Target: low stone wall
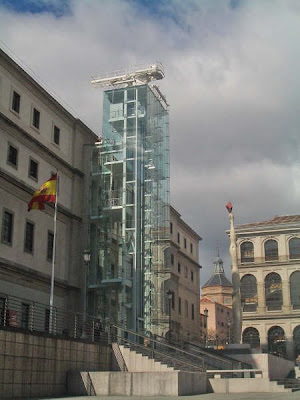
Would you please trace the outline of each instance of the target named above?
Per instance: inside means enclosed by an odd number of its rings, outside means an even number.
[[[283,385],[279,385],[274,381],[270,381],[266,378],[230,378],[214,379],[210,378],[209,381],[210,389],[215,393],[223,393],[225,394],[234,393],[282,393],[291,392],[291,389],[285,389]]]
[[[136,396],[141,399],[144,396],[171,396],[190,395],[206,393],[206,375],[204,372],[200,373],[192,372],[175,371],[167,372],[103,372],[69,371],[68,378],[69,395],[86,396],[86,395],[99,396]]]
[[[39,334],[35,334],[5,330],[0,330],[0,398],[26,398],[42,396],[44,397],[65,395],[67,391],[66,384],[66,374],[68,370],[73,369],[93,371],[107,371],[110,369],[111,357],[111,349],[107,346],[93,343],[89,343],[68,339],[64,339],[44,336]]]
[[[254,353],[252,354],[230,354],[230,357],[234,358],[240,361],[250,364],[254,368],[261,369],[263,372],[263,377],[271,380],[278,379],[283,379],[287,377],[290,371],[294,369],[294,362],[283,358],[277,357],[273,355],[264,353]]]

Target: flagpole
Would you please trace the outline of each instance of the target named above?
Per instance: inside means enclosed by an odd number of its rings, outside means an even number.
[[[54,228],[53,249],[52,259],[51,280],[50,301],[50,325],[49,329],[50,333],[54,333],[53,325],[53,309],[54,289],[54,285],[55,267],[56,247],[57,216],[57,212],[58,192],[58,173],[57,171],[56,182],[56,192],[55,202],[54,223]]]

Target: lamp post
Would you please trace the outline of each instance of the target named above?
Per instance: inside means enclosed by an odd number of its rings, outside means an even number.
[[[169,339],[168,337],[169,341],[169,345],[171,342],[171,312],[172,304],[173,292],[169,289],[167,292],[168,301],[169,305]]]
[[[207,324],[208,314],[208,310],[206,307],[204,310],[204,314],[205,330],[205,347],[207,347],[207,342],[208,338],[207,337],[208,329]]]
[[[84,278],[83,297],[83,329],[81,337],[83,339],[87,338],[86,337],[86,324],[87,304],[87,274],[89,269],[90,257],[90,252],[89,250],[85,250],[83,253],[84,267]]]
[[[228,331],[228,344],[232,343],[231,342],[231,320],[229,320],[227,321]]]

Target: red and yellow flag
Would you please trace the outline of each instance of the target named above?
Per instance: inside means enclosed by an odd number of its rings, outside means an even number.
[[[45,207],[45,202],[50,202],[55,203],[56,199],[57,174],[55,174],[47,181],[36,191],[34,193],[32,198],[28,204],[28,211],[32,210],[33,209],[43,210]]]

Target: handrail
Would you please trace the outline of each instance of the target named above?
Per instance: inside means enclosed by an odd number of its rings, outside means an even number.
[[[197,360],[201,366],[201,370],[204,370],[204,362],[203,358],[187,351],[171,345],[168,343],[164,343],[161,341],[156,340],[148,336],[138,333],[126,328],[119,326],[115,324],[110,324],[110,326],[122,332],[135,336],[136,338],[140,338],[149,342],[147,343],[153,344],[153,350],[155,345],[166,348],[173,351],[180,353],[190,358],[191,357]],[[119,336],[115,334],[114,337],[119,338],[125,342],[131,343],[142,348],[147,350],[151,349],[151,346],[146,346],[141,344],[137,342],[132,342],[127,338],[123,336]],[[197,364],[190,364],[195,367]],[[166,353],[160,352],[162,354],[166,355]],[[181,359],[180,361],[184,362],[186,361]]]
[[[203,361],[203,358],[180,348],[173,346],[168,343],[164,343],[161,341],[159,341],[148,336],[138,333],[126,328],[121,327],[115,324],[111,324],[111,326],[113,326],[124,331],[134,335],[150,341],[159,344],[157,345],[162,345],[171,349],[184,353],[189,356],[191,355],[196,358],[197,358],[202,361]]]
[[[150,348],[144,345],[140,344],[136,342],[133,342],[128,339],[124,339],[124,338],[120,336],[115,336],[125,342],[130,344],[134,347],[138,347],[148,351],[152,354],[152,358],[154,359],[153,353],[156,353],[172,360],[172,362],[178,362],[183,365],[188,366],[199,369],[201,371],[203,371],[203,367],[202,363],[201,366],[192,363],[182,359],[174,358],[174,355],[170,355],[160,351],[154,348]]]
[[[191,346],[193,346],[198,349],[196,350],[198,351],[204,355],[209,357],[214,358],[218,360],[232,365],[233,362],[239,360],[229,360],[215,354],[209,352],[204,349],[203,349],[199,346],[189,342],[184,342]]]

